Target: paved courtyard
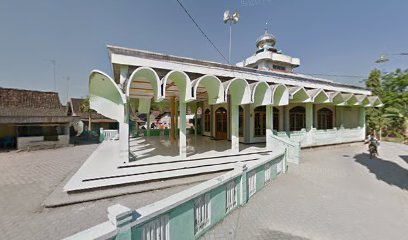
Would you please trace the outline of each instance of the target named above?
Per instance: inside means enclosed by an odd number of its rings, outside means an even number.
[[[354,239],[407,239],[408,233],[408,146],[383,142],[380,151],[380,158],[370,159],[365,152],[366,145],[355,144],[348,146],[338,146],[326,148],[302,150],[302,163],[298,166],[290,166],[288,174],[281,176],[253,197],[245,207],[233,212],[221,223],[205,235],[202,239],[300,239]]]
[[[42,203],[64,179],[77,170],[80,166],[95,149],[98,145],[87,145],[50,150],[44,150],[31,152],[9,153],[0,153],[0,239],[60,239],[86,229],[107,220],[106,208],[114,204],[119,203],[132,208],[138,208],[193,186],[191,184],[168,188],[160,190],[128,195],[54,208],[43,208]]]
[[[370,159],[363,153],[366,146],[358,145],[302,150],[302,164],[298,166],[291,166],[288,174],[282,175],[253,197],[248,205],[234,212],[207,234],[203,239],[406,239],[408,232],[408,146],[387,143],[383,143],[381,150],[381,159]],[[56,208],[43,208],[42,203],[53,190],[80,166],[98,145],[87,145],[60,149],[15,153],[0,153],[0,239],[59,239],[107,220],[106,207],[118,203],[133,208],[138,208],[192,186],[192,184],[168,188],[160,190],[128,195]]]

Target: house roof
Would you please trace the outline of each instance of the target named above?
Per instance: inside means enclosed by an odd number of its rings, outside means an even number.
[[[28,90],[7,88],[0,88],[0,116],[1,120],[0,123],[23,123],[54,122],[70,122],[72,118],[66,116],[66,107],[61,104],[57,92],[48,92]]]
[[[88,120],[89,116],[89,114],[90,113],[81,111],[81,106],[84,99],[78,98],[72,98],[71,97],[70,102],[68,107],[71,107],[72,114],[73,116],[77,116],[84,120]],[[97,111],[92,110],[91,113],[91,118],[93,122],[116,122],[116,121],[105,116],[96,112]]]

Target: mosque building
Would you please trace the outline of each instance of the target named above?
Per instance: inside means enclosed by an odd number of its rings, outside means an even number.
[[[232,169],[234,163],[240,161],[256,161],[261,153],[268,155],[281,151],[287,151],[287,162],[299,163],[300,148],[362,141],[365,137],[365,108],[370,107],[382,107],[381,101],[366,88],[339,83],[329,80],[296,73],[294,69],[300,66],[300,59],[285,55],[275,47],[276,38],[267,31],[256,40],[256,53],[235,65],[200,60],[114,46],[107,46],[113,74],[112,76],[97,70],[92,71],[89,78],[90,107],[99,113],[119,123],[118,141],[102,144],[94,154],[93,159],[101,151],[101,157],[108,158],[111,163],[107,168],[107,172],[101,173],[92,169],[78,171],[92,172],[92,176],[78,174],[65,186],[67,191],[163,178],[169,178]],[[131,119],[134,114],[149,114],[151,110],[151,102],[164,102],[170,105],[170,125],[164,129],[150,129],[150,122],[142,133]],[[133,172],[139,164],[149,164],[148,174],[141,177]],[[187,129],[187,108],[194,117],[194,129]],[[130,103],[137,101],[137,108]],[[286,169],[285,162],[279,169]],[[179,166],[184,160],[186,165]],[[154,175],[156,170],[161,174]]]

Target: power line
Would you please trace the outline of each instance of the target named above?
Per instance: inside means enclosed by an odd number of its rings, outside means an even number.
[[[231,64],[218,48],[216,46],[213,42],[206,34],[194,19],[190,14],[188,11],[179,0],[176,0],[192,21],[198,29],[205,37],[216,50],[222,57],[227,63]]]
[[[207,39],[214,48],[222,57],[227,63],[231,64],[229,60],[225,57],[219,49],[198,24],[192,16],[184,6],[179,0],[176,0],[181,7],[192,21],[205,38]],[[359,78],[359,79],[363,78],[367,78],[367,76],[363,76],[347,75],[328,74],[316,73],[300,73],[302,74],[320,76],[338,77],[353,78]]]

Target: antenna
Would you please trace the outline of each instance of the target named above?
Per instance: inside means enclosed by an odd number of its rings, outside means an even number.
[[[67,89],[66,94],[66,100],[68,103],[69,99],[69,94],[70,88],[69,90],[70,86],[70,77],[69,76],[67,77],[66,78]]]
[[[231,65],[231,47],[232,29],[232,24],[236,24],[238,21],[240,17],[240,15],[238,11],[235,11],[233,15],[231,15],[229,10],[226,10],[224,13],[223,22],[226,23],[230,22],[229,27],[229,56],[228,60]]]

